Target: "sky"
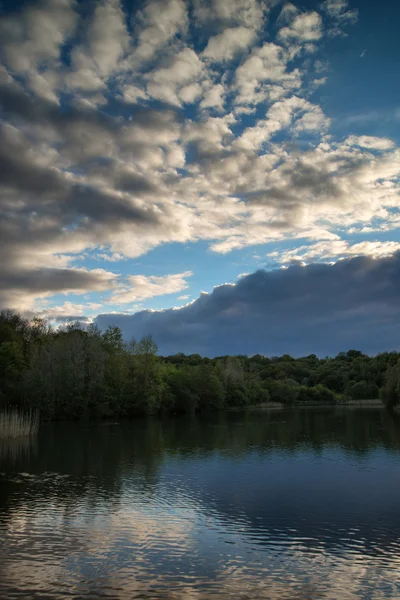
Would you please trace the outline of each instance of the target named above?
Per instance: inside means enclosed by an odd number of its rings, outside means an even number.
[[[120,326],[126,339],[151,333],[163,354],[182,352],[203,354],[330,355],[353,347],[371,353],[400,348],[400,195],[400,47],[397,40],[400,4],[393,0],[334,0],[291,2],[276,0],[134,0],[0,2],[0,204],[0,307],[40,316],[57,325],[70,320]]]

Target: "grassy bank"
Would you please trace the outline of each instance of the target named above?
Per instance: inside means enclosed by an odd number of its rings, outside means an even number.
[[[0,439],[14,439],[19,437],[23,437],[35,435],[38,431],[39,427],[39,416],[37,412],[23,413],[16,410],[4,410],[0,412]]]

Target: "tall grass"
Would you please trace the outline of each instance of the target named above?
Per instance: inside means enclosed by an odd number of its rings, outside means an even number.
[[[35,435],[38,431],[39,427],[39,416],[38,412],[23,413],[17,410],[11,410],[9,409],[0,411],[0,439],[14,439],[19,437]]]

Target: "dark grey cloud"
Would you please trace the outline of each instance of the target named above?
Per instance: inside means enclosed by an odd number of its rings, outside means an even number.
[[[151,183],[148,179],[143,176],[139,174],[133,173],[126,171],[120,171],[117,176],[115,184],[116,188],[128,192],[135,193],[139,193],[156,192],[156,186]]]
[[[15,306],[16,299],[25,291],[29,297],[38,294],[71,290],[91,291],[98,288],[98,277],[76,269],[53,269],[54,264],[46,264],[46,257],[56,253],[81,251],[92,245],[110,243],[114,234],[129,227],[132,233],[155,232],[162,227],[161,222],[166,213],[151,202],[144,204],[140,199],[140,195],[158,192],[156,184],[143,174],[122,170],[116,160],[102,155],[108,142],[132,152],[134,147],[138,155],[145,145],[128,135],[127,129],[139,124],[149,139],[153,131],[164,125],[166,129],[175,127],[173,113],[163,114],[155,111],[132,108],[132,119],[123,121],[98,111],[69,105],[61,107],[44,99],[34,97],[12,82],[4,80],[0,85],[0,116],[7,117],[8,123],[0,123],[0,236],[2,243],[2,262],[0,266],[1,306]]]
[[[30,156],[31,146],[29,140],[18,131],[12,127],[0,122],[0,138],[2,142],[0,145],[0,187],[8,191],[13,190],[27,193],[38,199],[41,195],[50,193],[54,194],[67,189],[66,181],[59,171],[51,167],[42,165],[35,162],[35,156],[33,152]],[[7,198],[6,194],[2,194],[0,198],[2,204]]]
[[[250,202],[257,204],[265,204],[278,207],[288,208],[299,205],[312,198],[315,203],[322,199],[330,199],[333,203],[342,201],[346,194],[343,185],[342,177],[354,178],[362,167],[366,164],[368,159],[363,156],[347,157],[342,162],[335,157],[317,165],[313,165],[306,161],[298,159],[281,168],[281,178],[279,186],[273,185],[268,185],[264,188],[247,193],[249,183],[237,188],[236,193],[245,195]]]
[[[18,127],[27,127],[34,132],[35,141],[43,135],[52,135],[60,153],[74,162],[80,163],[88,158],[107,156],[107,145],[111,142],[117,145],[119,152],[128,151],[140,157],[154,136],[175,131],[178,125],[178,114],[171,110],[158,110],[133,104],[125,109],[125,118],[108,114],[105,110],[76,103],[73,94],[65,98],[63,107],[43,98],[30,94],[14,82],[2,79],[0,74],[0,115]],[[144,132],[144,137],[139,139],[135,127]]]
[[[0,288],[7,288],[28,290],[32,293],[47,291],[55,293],[67,289],[75,290],[100,289],[104,287],[105,277],[99,277],[98,272],[75,269],[38,268],[33,270],[5,271],[0,274]]]
[[[12,264],[4,264],[0,271],[0,308],[14,307],[16,303],[23,306],[36,297],[66,292],[79,293],[90,291],[100,291],[110,289],[113,285],[115,275],[102,269],[89,271],[84,269],[47,267],[27,268],[22,267],[14,268]]]
[[[343,260],[333,264],[311,264],[307,266],[294,265],[288,268],[268,272],[261,270],[240,279],[235,286],[226,284],[216,288],[209,295],[203,294],[193,303],[180,309],[157,312],[144,311],[131,315],[117,315],[105,314],[97,316],[97,324],[103,328],[111,324],[121,327],[126,338],[151,333],[157,341],[161,354],[169,354],[178,352],[199,353],[210,356],[227,354],[258,353],[269,355],[288,353],[299,356],[314,353],[324,356],[351,348],[357,348],[370,353],[400,348],[400,252],[391,257],[377,260],[361,257]]]
[[[81,186],[77,185],[72,189],[65,205],[65,210],[72,215],[88,217],[98,224],[103,223],[112,228],[112,224],[135,222],[141,225],[149,224],[156,225],[158,220],[153,207],[145,208],[139,206],[134,203],[131,198],[123,198],[86,185]]]

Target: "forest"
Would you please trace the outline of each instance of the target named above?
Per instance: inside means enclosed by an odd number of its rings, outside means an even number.
[[[12,408],[39,413],[42,419],[68,419],[126,417],[149,414],[175,414],[217,410],[279,402],[290,405],[307,404],[334,404],[354,400],[381,399],[388,408],[400,403],[400,352],[387,352],[371,357],[357,350],[342,352],[334,357],[319,358],[313,354],[298,359],[286,354],[280,357],[250,356],[223,356],[212,358],[181,354],[163,357],[158,355],[156,343],[151,336],[125,343],[121,330],[116,327],[110,327],[102,333],[93,323],[86,328],[76,321],[55,329],[42,319],[28,320],[11,311],[0,311],[0,411]]]

